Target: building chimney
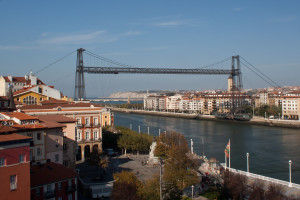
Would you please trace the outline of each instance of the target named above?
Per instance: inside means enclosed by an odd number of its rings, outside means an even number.
[[[6,77],[9,79],[12,83],[12,76],[10,75]]]

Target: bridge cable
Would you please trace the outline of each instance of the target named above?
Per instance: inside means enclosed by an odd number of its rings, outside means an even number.
[[[201,69],[206,68],[219,64],[227,61],[231,59],[231,57],[229,57],[227,58],[215,63],[202,67],[198,67],[197,69]]]
[[[256,70],[262,75],[274,84],[278,87],[282,87],[280,85],[275,82],[270,78],[262,72],[257,68],[242,57],[240,56],[242,59],[243,60],[249,65],[255,69]]]
[[[48,82],[48,86],[50,83],[53,83],[61,80],[66,78],[70,77],[70,76],[75,74],[75,72],[72,72],[72,73],[64,76],[52,81]]]
[[[137,68],[135,67],[130,65],[119,63],[121,62],[117,62],[106,58],[93,53],[89,51],[87,51],[83,52],[89,55],[99,59],[103,61],[109,62],[109,63],[117,65],[122,67],[131,68]]]
[[[70,53],[64,56],[50,64],[38,71],[34,73],[35,75],[40,72],[49,67],[55,64],[65,58],[69,56],[75,52],[77,52],[75,51],[77,50],[73,51]]]
[[[243,65],[254,73],[258,76],[263,80],[269,84],[274,87],[277,87],[275,86],[265,78],[259,74],[259,73],[252,69],[248,66],[246,65],[248,64],[246,64],[241,61],[240,61]]]

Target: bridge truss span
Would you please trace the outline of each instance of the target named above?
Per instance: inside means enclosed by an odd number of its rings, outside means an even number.
[[[229,75],[233,73],[236,75],[240,74],[238,70],[234,70],[234,72],[231,71],[233,70],[212,69],[186,69],[166,68],[132,68],[112,67],[85,67],[87,66],[83,67],[83,72],[93,74],[119,74],[123,73],[138,74],[192,74],[190,75],[197,74],[213,74],[218,75],[216,74],[224,75],[228,74]]]

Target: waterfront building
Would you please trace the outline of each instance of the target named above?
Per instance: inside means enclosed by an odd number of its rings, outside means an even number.
[[[22,199],[26,200],[30,200],[30,157],[29,153],[30,149],[29,147],[31,138],[14,133],[10,133],[15,130],[9,127],[3,126],[0,129],[0,185],[1,191],[0,195],[1,199],[17,200]]]
[[[167,96],[166,99],[166,108],[167,112],[169,110],[170,112],[170,110],[172,111],[179,110],[179,104],[182,99],[182,95],[178,94],[173,95],[175,96]]]
[[[282,97],[282,113],[283,119],[290,119],[299,120],[300,118],[300,112],[299,107],[300,109],[300,92],[290,92]]]
[[[31,191],[31,200],[56,199],[60,199],[77,200],[77,179],[78,175],[74,170],[66,167],[60,164],[55,163],[51,162],[46,163],[37,165],[32,165],[30,171],[30,177],[31,181],[27,184],[30,185]]]
[[[76,121],[75,131],[75,135],[71,136],[74,138],[77,145],[77,150],[76,161],[83,161],[94,149],[100,152],[102,151],[102,127],[113,126],[114,124],[114,118],[113,113],[97,104],[83,103],[63,103],[65,104],[57,103],[42,105],[32,105],[24,106],[21,108],[23,112],[33,116],[38,115],[62,115],[71,118]]]

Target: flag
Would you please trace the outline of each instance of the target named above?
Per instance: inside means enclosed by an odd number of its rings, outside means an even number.
[[[230,139],[226,147],[224,152],[225,152],[227,158],[229,158],[230,146]]]

